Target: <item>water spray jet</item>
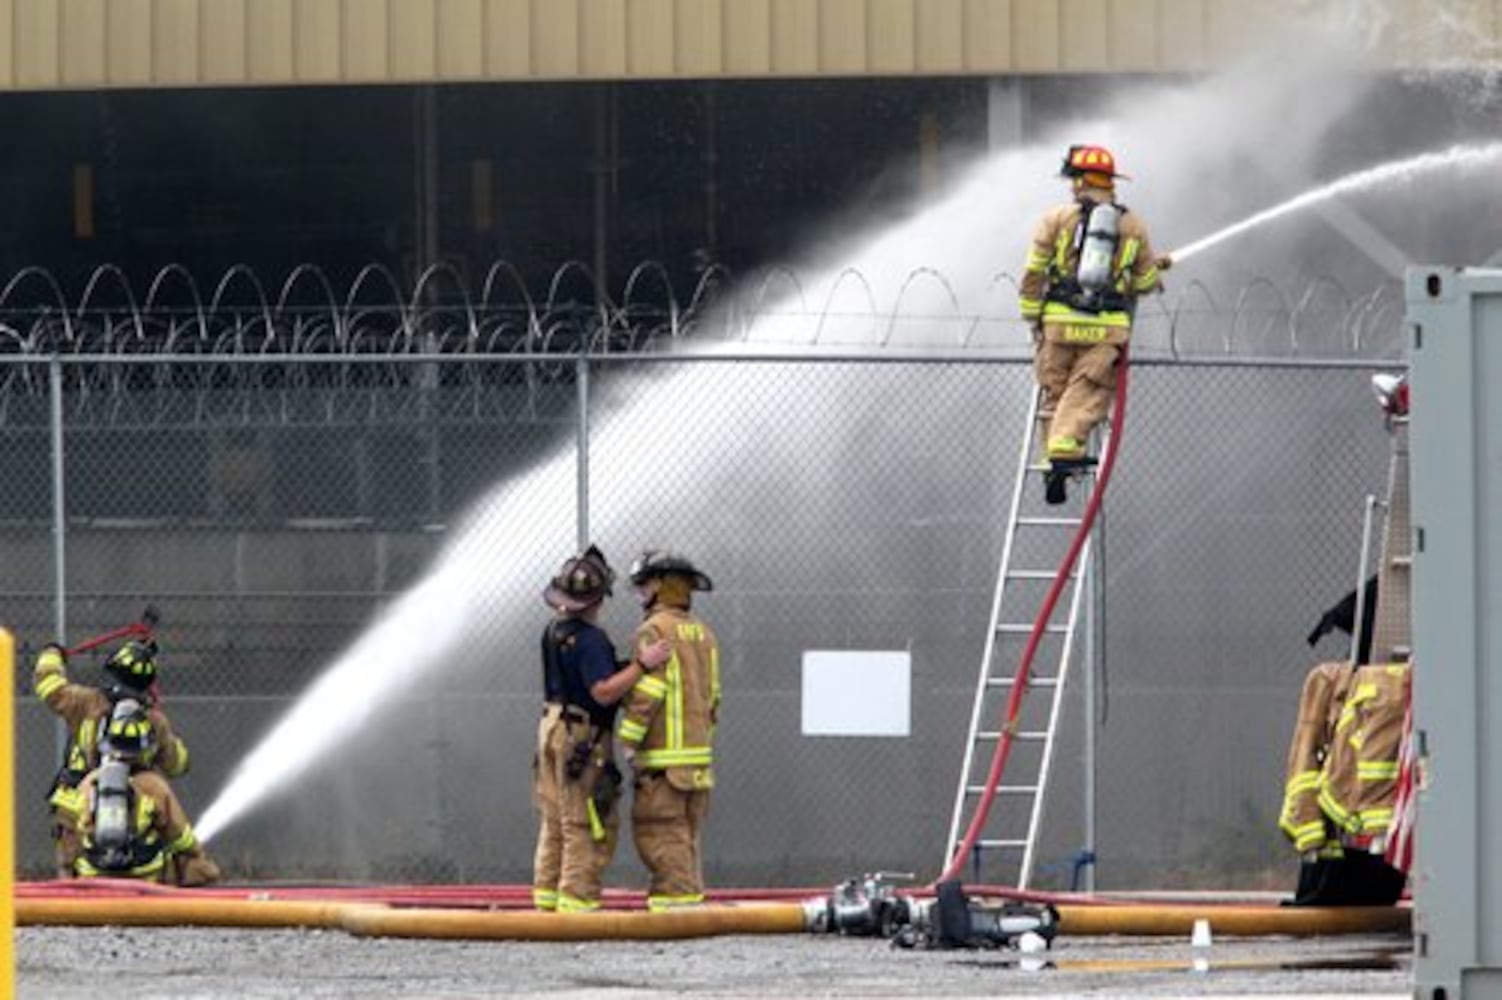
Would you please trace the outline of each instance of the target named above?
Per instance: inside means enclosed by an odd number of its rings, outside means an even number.
[[[1463,145],[1390,162],[1349,175],[1296,196],[1188,244],[1168,254],[1178,265],[1201,252],[1267,223],[1338,197],[1405,180],[1410,180],[1446,169],[1471,169],[1502,162],[1502,141],[1481,146]]]

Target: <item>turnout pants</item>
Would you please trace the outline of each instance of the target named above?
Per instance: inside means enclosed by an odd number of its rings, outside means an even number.
[[[633,836],[639,856],[649,871],[648,908],[655,911],[704,902],[704,884],[701,859],[701,826],[709,810],[710,793],[707,789],[683,790],[674,786],[667,773],[659,770],[641,770],[636,775],[632,814]]]
[[[1036,346],[1035,377],[1044,394],[1041,411],[1046,422],[1045,437],[1049,458],[1078,459],[1085,455],[1085,443],[1091,431],[1109,413],[1116,384],[1116,364],[1121,352],[1117,343],[1077,343],[1068,340],[1068,327],[1049,325]]]
[[[615,853],[619,823],[618,810],[613,807],[602,811],[592,800],[604,763],[612,759],[613,750],[611,734],[601,734],[582,774],[570,780],[566,768],[576,743],[591,739],[590,724],[565,716],[559,706],[549,706],[539,723],[534,781],[534,799],[540,818],[534,865],[533,899],[538,909],[574,912],[599,908],[603,873]]]

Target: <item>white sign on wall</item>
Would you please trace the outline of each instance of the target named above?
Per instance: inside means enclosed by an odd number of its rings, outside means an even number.
[[[911,654],[906,651],[809,650],[804,652],[802,663],[802,733],[806,736],[910,736]]]

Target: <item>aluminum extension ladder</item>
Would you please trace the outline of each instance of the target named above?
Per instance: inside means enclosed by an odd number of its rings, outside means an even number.
[[[1042,392],[1036,389],[1029,406],[984,651],[979,672],[962,770],[955,796],[944,861],[947,866],[961,843],[984,789],[1020,659],[1046,595],[1081,523],[1085,506],[1096,485],[1099,465],[1092,465],[1070,483],[1070,499],[1058,507],[1044,506],[1042,473],[1049,467],[1041,458],[1039,412]],[[1027,689],[1044,692],[1044,698],[1023,699],[1017,718],[1010,761],[968,861],[978,881],[1003,881],[981,878],[983,853],[1001,855],[1004,872],[1016,872],[1015,886],[1026,889],[1032,876],[1064,694],[1090,568],[1094,537],[1082,548],[1035,653]],[[1110,444],[1109,421],[1102,421],[1095,435],[1093,453],[1103,462]]]

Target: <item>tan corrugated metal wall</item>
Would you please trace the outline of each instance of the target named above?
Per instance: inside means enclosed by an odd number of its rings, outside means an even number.
[[[680,78],[830,75],[911,75],[1189,71],[1211,68],[1308,4],[1290,0],[398,0],[0,0],[0,89],[484,80]],[[1394,65],[1440,65],[1495,60],[1502,40],[1502,0],[1441,0],[1449,19],[1438,28],[1429,4],[1390,1],[1379,37]],[[1352,32],[1374,31],[1381,18],[1352,24]]]

